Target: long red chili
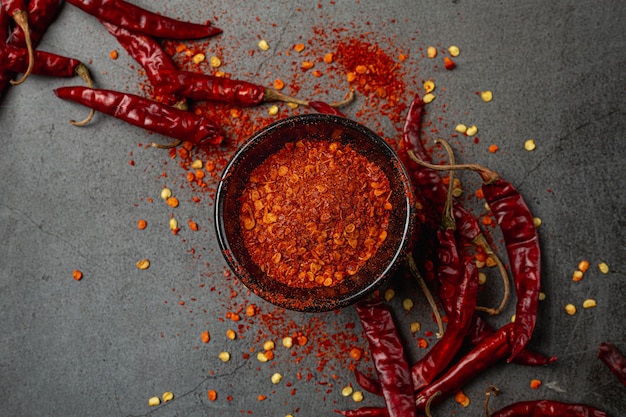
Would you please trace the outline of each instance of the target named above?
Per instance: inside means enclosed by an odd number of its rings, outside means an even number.
[[[357,409],[349,410],[333,410],[337,413],[347,417],[390,417],[387,409],[383,407],[362,407]]]
[[[0,7],[0,45],[4,46],[6,44],[5,39],[7,39],[9,27],[9,17],[5,12],[4,8]],[[4,65],[0,61],[0,100],[2,99],[5,89],[8,87],[13,76],[13,72],[6,69]]]
[[[382,396],[383,395],[381,386],[379,382],[373,378],[367,376],[361,372],[357,368],[354,371],[355,378],[358,384],[365,390],[376,395]]]
[[[2,7],[8,16],[12,17],[15,22],[23,31],[25,35],[25,41],[28,52],[28,65],[21,78],[16,81],[10,79],[10,83],[14,85],[18,85],[24,82],[32,72],[35,57],[34,56],[34,49],[30,35],[27,10],[25,1],[21,0],[3,0],[1,4]]]
[[[435,381],[417,393],[416,398],[416,405],[419,410],[424,410],[429,399],[435,395],[437,396],[432,399],[434,405],[439,403],[457,392],[477,375],[487,368],[510,354],[512,347],[513,323],[509,323],[502,327],[495,333],[487,338],[478,346],[473,349],[456,363],[449,368],[444,374]]]
[[[498,411],[491,413],[491,417],[609,417],[607,413],[603,411],[588,405],[567,403],[557,401],[541,400],[527,401],[515,403],[503,408]]]
[[[423,389],[442,373],[452,361],[463,344],[464,338],[472,321],[472,317],[474,313],[478,291],[478,272],[473,262],[469,260],[465,262],[465,267],[462,279],[458,284],[454,299],[455,304],[448,318],[448,323],[444,335],[427,353],[411,367],[411,372],[414,390],[418,391]]]
[[[626,386],[626,359],[622,353],[617,348],[614,344],[603,342],[600,344],[598,357],[620,381],[620,382]]]
[[[186,22],[157,14],[122,0],[66,0],[72,5],[97,18],[138,33],[159,38],[180,39],[196,39],[210,37],[222,33],[222,30],[208,23],[201,24]]]
[[[415,156],[414,161],[427,167],[438,170],[463,169],[469,169],[479,173],[483,181],[482,189],[485,199],[488,204],[500,227],[506,248],[517,296],[515,328],[515,342],[509,360],[510,362],[528,343],[534,330],[538,305],[540,288],[540,275],[541,264],[539,239],[531,212],[520,193],[508,182],[501,179],[498,174],[484,167],[475,164],[453,165],[434,165],[421,161]]]
[[[388,307],[380,298],[370,301],[362,301],[356,304],[356,309],[366,335],[369,344],[371,356],[378,374],[378,379],[386,404],[389,417],[405,417],[416,416],[416,412],[413,397],[413,390],[410,372],[403,343],[396,329],[394,320]]]
[[[157,89],[163,84],[162,73],[165,71],[176,71],[177,68],[170,55],[167,54],[156,40],[148,36],[135,33],[106,21],[100,20],[103,25],[117,40],[122,47],[128,52],[130,56],[142,66],[152,86]],[[175,94],[160,94],[157,100],[168,105],[173,105],[181,109],[186,110],[186,100]]]
[[[28,13],[29,33],[33,47],[37,46],[48,28],[57,16],[61,8],[62,0],[29,0],[27,8]],[[9,43],[17,46],[26,47],[26,33],[18,26],[16,26],[10,36]]]
[[[32,69],[32,74],[38,75],[60,77],[72,77],[78,75],[82,77],[89,77],[84,79],[88,84],[92,83],[88,68],[79,60],[43,51],[35,51],[35,63]],[[0,45],[0,61],[5,68],[11,71],[18,72],[23,72],[28,64],[28,50],[10,44]]]
[[[218,127],[211,120],[193,113],[173,108],[136,95],[108,90],[79,87],[62,87],[53,91],[60,98],[76,102],[103,113],[110,115],[133,125],[183,141],[191,142],[196,145],[219,145],[223,139]]]

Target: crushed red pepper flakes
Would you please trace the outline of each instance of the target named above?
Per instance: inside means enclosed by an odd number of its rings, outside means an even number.
[[[217,393],[216,391],[211,389],[212,390],[208,390],[207,393],[208,400],[213,401],[215,401],[217,398]]]
[[[72,276],[74,280],[79,281],[82,279],[83,275],[83,273],[79,270],[75,270],[72,272]]]
[[[448,57],[444,57],[444,67],[448,70],[453,70],[456,66],[456,65],[454,61]]]
[[[137,225],[138,229],[143,230],[147,227],[147,221],[143,219],[139,219],[137,223]]]
[[[537,389],[542,385],[542,381],[537,379],[534,379],[530,381],[530,387],[533,389]]]

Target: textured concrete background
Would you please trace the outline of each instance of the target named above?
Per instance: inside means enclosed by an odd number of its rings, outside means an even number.
[[[66,120],[86,114],[82,107],[58,100],[51,90],[81,81],[34,77],[7,92],[0,106],[0,335],[0,414],[8,416],[227,416],[249,414],[263,416],[332,416],[333,410],[357,407],[340,389],[354,381],[350,365],[367,372],[373,368],[367,356],[355,363],[344,346],[368,347],[353,309],[317,315],[282,312],[250,294],[228,275],[213,235],[211,193],[192,188],[185,179],[186,171],[165,152],[137,145],[164,139],[100,114],[86,128],[71,127]],[[313,96],[316,81],[283,59],[294,43],[312,40],[311,49],[324,40],[332,52],[332,39],[321,40],[316,29],[347,28],[341,35],[377,42],[396,60],[398,50],[409,52],[410,59],[402,66],[407,104],[425,79],[433,78],[439,89],[426,117],[447,137],[457,123],[477,124],[481,143],[455,141],[460,161],[485,163],[501,173],[522,191],[535,215],[541,218],[545,301],[541,302],[538,326],[530,347],[560,360],[544,369],[501,364],[480,375],[464,389],[473,402],[464,410],[451,399],[435,409],[436,416],[481,415],[484,389],[493,383],[502,390],[492,408],[522,400],[543,398],[589,403],[615,416],[626,415],[626,390],[596,357],[600,341],[613,342],[626,354],[625,306],[626,288],[626,198],[623,191],[626,72],[625,6],[621,1],[486,2],[452,1],[262,1],[139,1],[134,3],[172,16],[195,21],[216,20],[225,34],[208,42],[207,56],[218,53],[233,76],[270,85],[273,79],[298,80],[301,96]],[[88,62],[99,87],[139,93],[144,80],[132,61],[97,21],[67,4],[39,47]],[[413,339],[436,329],[417,289],[400,285],[392,305],[415,360],[422,355]],[[308,344],[288,351],[277,347],[275,360],[262,365],[255,358],[264,341],[299,332],[309,336]],[[452,73],[421,55],[430,44],[443,50],[454,43],[462,49]],[[362,121],[391,139],[397,137],[397,124],[384,117],[374,121],[371,116]],[[234,324],[225,315],[253,302],[261,314]],[[165,185],[173,189],[182,204],[173,210],[161,201],[158,194]],[[172,390],[175,401],[149,409],[147,398]],[[369,107],[366,97],[360,96],[345,112],[355,119]],[[592,264],[581,283],[571,281],[572,273],[583,258]],[[419,304],[410,314],[402,310],[401,299],[410,296]],[[486,105],[473,93],[488,89],[494,92],[494,101]],[[174,215],[183,226],[177,236],[170,234],[167,223]],[[266,106],[244,111],[252,117],[269,118]],[[468,195],[476,184],[474,175],[461,174]],[[422,332],[412,336],[406,328],[411,321],[422,322]],[[143,257],[152,261],[150,269],[140,272],[134,264]],[[596,298],[598,307],[584,311],[580,305],[586,298]],[[531,137],[538,143],[535,152],[525,152],[522,144]],[[232,342],[224,336],[227,327],[237,329],[241,337]],[[562,309],[568,302],[578,306],[578,314],[569,317]],[[492,322],[497,326],[509,320],[512,306]],[[274,371],[285,375],[282,383],[274,386],[268,379]],[[263,37],[273,48],[262,54],[255,45]],[[381,405],[381,400],[368,393],[361,405]],[[233,358],[226,364],[216,359],[220,351],[229,351]],[[202,345],[199,333],[209,329],[213,340]],[[198,233],[185,228],[188,218],[201,225]],[[528,387],[533,377],[545,382],[537,391]],[[139,232],[135,223],[141,218],[148,220],[148,229]],[[612,270],[604,276],[596,266],[605,261]],[[80,283],[71,278],[74,268],[84,271]],[[216,402],[207,401],[207,389],[218,391]],[[336,100],[341,91],[332,91],[321,99]],[[492,142],[501,148],[495,155],[486,151]],[[298,113],[281,105],[281,116]],[[116,61],[108,57],[114,48],[121,53]],[[332,82],[344,89],[342,74]],[[215,157],[197,154],[203,161]]]

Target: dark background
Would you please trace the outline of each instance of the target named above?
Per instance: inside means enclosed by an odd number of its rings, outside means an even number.
[[[82,107],[56,99],[52,89],[82,81],[33,77],[4,94],[0,109],[0,334],[0,401],[4,415],[211,416],[253,415],[266,416],[332,416],[334,410],[358,406],[340,390],[354,381],[351,366],[366,372],[373,370],[367,351],[359,362],[349,357],[351,347],[368,348],[353,308],[315,315],[282,311],[249,294],[228,272],[214,239],[211,196],[218,179],[208,177],[206,190],[188,184],[186,168],[163,151],[144,146],[152,140],[168,140],[99,114],[88,127],[76,128],[66,122],[87,113]],[[599,342],[610,341],[626,353],[625,309],[626,281],[624,162],[626,40],[624,34],[625,5],[619,1],[490,2],[448,1],[262,1],[133,1],[141,7],[193,22],[214,21],[225,33],[210,40],[184,43],[195,50],[222,57],[222,71],[268,86],[277,77],[289,84],[285,92],[334,101],[349,88],[343,67],[316,78],[298,67],[304,57],[294,53],[291,46],[304,41],[310,59],[319,59],[349,37],[376,44],[400,65],[396,76],[404,82],[400,102],[407,105],[426,79],[435,81],[437,99],[427,107],[425,138],[451,137],[457,123],[477,124],[479,143],[463,136],[452,139],[459,162],[482,162],[500,172],[521,191],[541,225],[543,292],[532,349],[560,358],[549,367],[533,368],[501,364],[476,377],[464,390],[472,402],[466,410],[450,399],[433,411],[439,416],[482,415],[485,387],[496,384],[503,393],[492,402],[493,409],[521,400],[542,398],[587,403],[617,416],[626,414],[626,390],[597,358]],[[96,20],[67,4],[40,44],[41,49],[77,58],[88,64],[99,87],[141,94],[147,82],[134,62]],[[417,285],[391,282],[397,296],[390,302],[414,361],[423,354],[415,341],[421,336],[433,344],[435,327]],[[394,142],[403,123],[381,111],[381,101],[357,93],[356,101],[344,112]],[[227,158],[248,133],[235,123],[225,127],[232,144],[219,152],[193,155],[203,161]],[[243,111],[259,128],[275,119],[305,111],[281,105],[278,117],[266,115],[269,104]],[[485,211],[472,195],[478,183],[474,174],[462,173],[465,203],[479,216]],[[455,71],[445,71],[441,60],[450,44],[461,48]],[[267,338],[278,344],[274,360],[264,364],[255,359]],[[294,334],[307,334],[308,344],[287,350],[280,346],[281,337]],[[158,194],[167,185],[182,202],[176,210],[165,205]],[[149,409],[147,399],[172,390],[176,401]],[[583,258],[592,264],[581,282],[572,282],[572,273]],[[498,299],[498,279],[489,272],[491,286],[481,296],[486,301]],[[175,236],[167,229],[171,215],[178,219],[182,230]],[[511,304],[492,324],[507,323],[514,309]],[[367,392],[361,405],[382,405],[382,400]],[[494,101],[484,104],[475,92],[493,90]],[[411,297],[417,305],[410,313],[402,310],[402,299]],[[145,257],[152,261],[149,270],[139,271],[134,264]],[[434,61],[423,57],[431,44],[440,51]],[[534,152],[524,151],[524,141],[533,138],[538,146]],[[232,342],[224,336],[227,328],[236,329],[240,337]],[[232,360],[224,364],[216,357],[220,351],[230,351]],[[260,312],[250,319],[244,309],[253,302]],[[243,320],[233,323],[226,314],[240,310]],[[597,299],[597,308],[582,309],[583,300]],[[563,312],[569,302],[579,307],[572,317]],[[423,328],[413,336],[407,329],[416,320]],[[265,38],[272,48],[262,53],[256,44]],[[209,330],[213,340],[203,345],[199,333]],[[284,381],[273,386],[268,378],[277,371]],[[80,283],[71,279],[74,268],[85,273]],[[201,230],[189,231],[186,219],[196,220]],[[218,391],[216,402],[207,401],[207,389]],[[544,383],[537,391],[528,386],[535,377]],[[135,225],[140,217],[149,222],[142,232]],[[606,276],[597,269],[601,261],[611,268]],[[486,149],[494,143],[501,149],[493,155]],[[120,53],[116,61],[108,56],[113,49]],[[400,63],[398,53],[409,55]]]

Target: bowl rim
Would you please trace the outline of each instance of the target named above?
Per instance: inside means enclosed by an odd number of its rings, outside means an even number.
[[[291,310],[305,312],[319,312],[335,310],[349,306],[377,289],[392,273],[407,253],[415,223],[415,199],[409,173],[395,150],[383,138],[367,127],[351,119],[334,115],[318,113],[311,113],[287,117],[277,121],[257,131],[238,149],[225,166],[216,190],[214,204],[214,222],[219,248],[229,267],[246,288],[258,296],[274,305]],[[404,205],[402,212],[406,212],[401,228],[401,237],[397,246],[393,246],[393,255],[389,260],[366,285],[341,297],[318,298],[309,303],[303,302],[298,294],[288,295],[269,294],[241,264],[238,260],[229,242],[228,233],[224,224],[224,205],[231,176],[238,168],[241,159],[254,150],[266,137],[278,130],[302,124],[310,125],[317,123],[323,123],[336,125],[342,128],[352,129],[372,143],[377,150],[392,158],[391,164],[403,187]],[[301,289],[290,288],[296,293]]]

